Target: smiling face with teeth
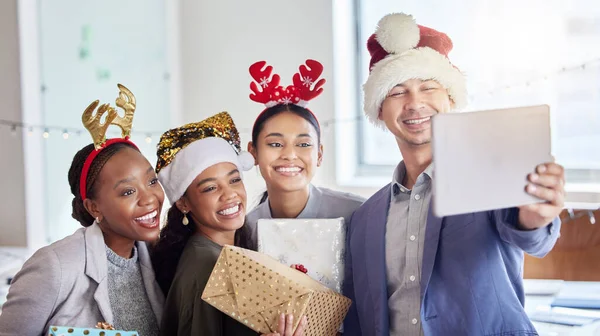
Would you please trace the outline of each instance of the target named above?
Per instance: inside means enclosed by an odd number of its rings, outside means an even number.
[[[222,244],[224,240],[222,238],[232,234],[244,224],[246,204],[246,191],[238,168],[233,163],[223,162],[209,167],[196,177],[186,190],[185,194],[175,203],[179,210],[189,215],[196,225],[197,231],[217,242]]]
[[[400,146],[417,146],[426,145],[431,142],[431,117],[438,113],[445,113],[450,111],[453,105],[446,89],[437,82],[433,80],[412,79],[395,86],[389,93],[387,97],[382,104],[379,116],[379,119],[385,122],[387,128],[396,138]]]
[[[99,225],[103,232],[106,244],[117,253],[121,245],[125,247],[135,241],[155,241],[158,237],[160,226],[160,215],[164,199],[164,194],[153,168],[145,157],[137,150],[127,147],[114,154],[104,165],[99,173],[93,197],[85,200],[84,204],[92,216],[99,219]]]
[[[255,144],[249,143],[249,150],[255,157],[270,194],[274,192],[290,192],[302,190],[306,191],[313,177],[317,167],[321,164],[323,149],[319,141],[319,137],[314,126],[304,118],[292,112],[282,112],[272,117],[264,123]]]

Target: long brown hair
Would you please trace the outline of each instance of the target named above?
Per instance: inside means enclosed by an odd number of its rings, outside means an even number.
[[[165,296],[167,295],[175,276],[178,264],[184,249],[191,236],[195,234],[197,225],[191,216],[187,216],[189,221],[188,225],[182,225],[184,214],[174,205],[168,210],[166,224],[161,230],[158,242],[152,250],[152,261],[156,276],[156,279]],[[235,232],[234,245],[246,248],[251,246],[249,241],[250,235],[245,224]]]

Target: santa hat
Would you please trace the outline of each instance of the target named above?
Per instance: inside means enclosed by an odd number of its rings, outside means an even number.
[[[159,179],[171,204],[172,205],[181,198],[194,179],[206,169],[218,163],[227,162],[234,164],[240,171],[246,171],[254,166],[254,159],[250,153],[241,150],[239,133],[228,112],[222,112],[218,114],[199,122],[187,124],[167,131],[161,137],[157,149],[158,159],[156,169]]]
[[[371,56],[369,77],[363,87],[364,95],[364,111],[370,122],[379,127],[385,128],[384,122],[378,118],[381,105],[391,90],[397,85],[411,79],[435,80],[446,88],[457,110],[465,107],[467,102],[466,82],[463,73],[450,62],[448,55],[453,46],[451,39],[444,33],[417,24],[411,15],[396,13],[387,15],[381,19],[375,32],[368,40],[367,47]]]

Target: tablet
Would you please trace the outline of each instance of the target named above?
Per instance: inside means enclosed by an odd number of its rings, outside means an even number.
[[[527,175],[532,172],[538,164],[552,161],[551,148],[550,113],[548,105],[532,106],[473,112],[436,114],[432,120],[432,142],[434,171],[433,176],[433,213],[439,217],[505,208],[541,202],[541,200],[526,193]]]

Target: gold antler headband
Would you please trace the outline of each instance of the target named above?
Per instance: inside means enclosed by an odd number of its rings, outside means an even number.
[[[116,109],[107,104],[101,104],[95,115],[93,113],[99,103],[99,100],[92,102],[85,110],[82,116],[82,120],[83,124],[92,137],[96,149],[100,149],[106,140],[106,133],[107,129],[111,124],[120,127],[122,131],[121,135],[124,139],[129,136],[131,131],[133,118],[136,106],[136,101],[134,96],[129,89],[118,83],[119,95],[116,101],[116,105],[125,111],[124,117],[119,116]],[[108,112],[104,123],[101,122],[102,116]]]
[[[119,116],[116,109],[107,104],[103,104],[98,107],[99,101],[97,100],[91,103],[85,110],[82,116],[82,120],[83,124],[92,137],[95,150],[91,152],[85,161],[80,179],[80,193],[82,200],[86,200],[87,180],[87,176],[92,163],[95,158],[101,150],[115,143],[127,143],[136,148],[138,147],[128,139],[131,132],[133,118],[136,107],[136,101],[134,96],[129,89],[118,83],[119,95],[116,101],[116,105],[125,111],[124,117]],[[106,139],[106,131],[110,125],[115,125],[121,128],[121,138]],[[108,113],[104,122],[100,122],[104,113]],[[94,114],[97,106],[98,111]]]

